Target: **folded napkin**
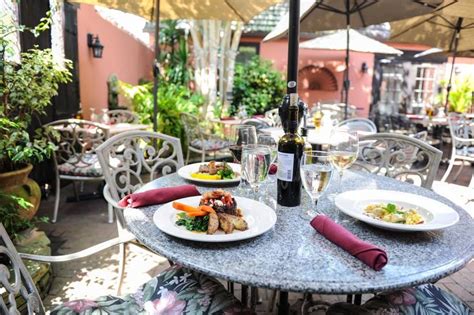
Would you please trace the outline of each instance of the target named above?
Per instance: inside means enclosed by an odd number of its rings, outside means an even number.
[[[274,163],[270,165],[269,172],[270,175],[273,175],[277,173],[277,168],[278,170],[277,164]]]
[[[182,185],[173,187],[159,188],[137,193],[133,193],[126,196],[119,201],[118,205],[122,207],[129,207],[134,208],[149,205],[160,204],[182,198],[201,195],[194,185]]]
[[[386,252],[374,245],[361,240],[343,227],[333,221],[328,217],[324,215],[318,215],[311,221],[310,225],[318,231],[318,232],[329,240],[377,271],[381,270],[388,262],[388,258]]]

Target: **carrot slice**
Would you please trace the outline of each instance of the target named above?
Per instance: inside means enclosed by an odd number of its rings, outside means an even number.
[[[191,217],[196,217],[208,215],[208,212],[202,211],[196,211],[192,212],[187,212],[186,214]]]
[[[198,208],[188,205],[178,202],[173,202],[172,207],[178,210],[179,210],[187,212],[199,212],[200,210]]]
[[[215,212],[215,210],[211,207],[206,205],[202,205],[197,208],[201,211],[203,211],[209,213]]]

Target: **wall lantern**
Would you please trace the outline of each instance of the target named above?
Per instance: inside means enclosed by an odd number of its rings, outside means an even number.
[[[363,62],[361,65],[361,72],[363,73],[367,73],[368,71],[368,66],[366,62]]]
[[[87,35],[87,43],[88,47],[92,49],[92,53],[94,58],[102,58],[103,51],[104,47],[100,42],[98,35],[97,36],[93,36],[93,34],[89,33]]]

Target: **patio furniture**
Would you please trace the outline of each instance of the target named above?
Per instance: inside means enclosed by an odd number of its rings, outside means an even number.
[[[412,183],[416,183],[420,186],[430,189],[437,172],[442,155],[441,151],[420,140],[407,136],[388,133],[379,133],[366,136],[360,138],[360,146],[358,160],[354,163],[354,167],[368,171],[374,174],[385,176]]]
[[[460,214],[460,222],[441,233],[417,233],[415,238],[412,233],[393,233],[369,227],[362,223],[344,224],[352,233],[387,250],[389,254],[389,264],[380,272],[375,271],[336,246],[311,228],[309,222],[301,217],[307,207],[311,207],[311,202],[308,197],[303,197],[301,206],[290,208],[275,206],[278,217],[275,227],[270,231],[258,237],[235,243],[218,245],[209,243],[199,243],[173,238],[160,231],[153,222],[153,215],[160,206],[150,206],[124,210],[124,216],[130,231],[155,252],[172,259],[177,263],[201,272],[238,283],[290,292],[302,292],[326,294],[351,294],[393,291],[425,283],[432,283],[460,269],[470,261],[474,253],[473,248],[474,236],[471,232],[474,227],[474,222],[463,209],[430,190],[392,179],[363,172],[347,171],[339,188],[343,191],[372,187],[407,192],[437,200],[455,209]],[[143,187],[142,191],[155,188],[181,185],[187,183],[175,173],[155,180]],[[318,202],[318,208],[327,210],[330,216],[334,215],[334,204],[324,195]],[[270,198],[276,199],[276,191],[274,183],[265,182],[260,189]],[[227,191],[236,194],[239,188],[227,187]],[[286,303],[284,293],[280,303]],[[329,185],[328,194],[335,188]],[[207,186],[206,190],[214,189]]]
[[[162,307],[161,311],[165,313],[178,312],[189,313],[196,309],[196,305],[205,298],[208,302],[207,306],[200,303],[202,314],[213,314],[220,311],[231,310],[245,311],[240,304],[217,280],[182,267],[174,265],[146,283],[133,294],[129,294],[122,297],[108,296],[99,297],[95,300],[83,299],[66,302],[50,311],[50,315],[69,314],[77,314],[84,315],[97,312],[108,314],[155,314],[157,308]],[[0,254],[5,259],[0,260],[0,291],[2,295],[0,299],[0,314],[19,314],[23,306],[28,314],[37,314],[41,315],[46,313],[40,296],[29,273],[20,257],[33,260],[51,262],[54,256],[24,255],[18,253],[4,228],[0,222]],[[167,302],[175,301],[166,305],[160,304],[160,299],[168,300]],[[23,300],[26,305],[18,305]]]
[[[56,223],[59,209],[60,197],[61,180],[72,180],[74,187],[75,198],[78,200],[78,195],[76,182],[93,181],[99,182],[104,180],[103,172],[98,161],[95,149],[107,139],[109,134],[107,127],[101,124],[85,120],[69,119],[50,122],[44,126],[53,128],[60,133],[60,140],[50,139],[57,144],[57,150],[53,153],[54,169],[56,176],[56,189],[54,211],[52,222]],[[109,219],[113,215],[109,212]]]
[[[249,125],[254,126],[257,132],[264,128],[269,128],[271,124],[271,123],[266,120],[258,118],[251,118],[243,120],[241,124],[245,125]]]
[[[448,167],[441,180],[442,181],[446,181],[454,166],[456,160],[461,160],[461,165],[454,178],[454,181],[456,181],[464,166],[464,162],[474,162],[474,120],[466,118],[465,116],[456,114],[450,114],[448,117],[448,121],[451,138],[452,149]]]
[[[364,118],[352,118],[340,122],[340,123],[336,125],[336,128],[347,129],[345,130],[354,131],[359,131],[371,133],[376,133],[377,129],[375,125],[371,120]]]
[[[279,110],[278,108],[274,108],[264,113],[264,117],[268,120],[272,122],[271,125],[271,127],[280,127],[282,126],[281,119],[279,115]]]
[[[122,211],[123,207],[118,205],[118,201],[126,195],[134,192],[148,182],[158,177],[175,172],[184,165],[180,139],[155,132],[141,131],[132,131],[113,136],[97,148],[98,159],[103,170],[106,183],[103,191],[104,197],[108,203],[109,211],[114,213],[117,221],[118,235],[129,235],[130,241],[119,244],[119,272],[117,290],[118,294],[121,288],[125,266],[125,260],[128,244],[135,245],[142,247],[127,230]]]
[[[207,154],[213,154],[214,158],[216,153],[225,149],[229,146],[228,142],[216,136],[207,133],[201,128],[200,124],[200,120],[195,116],[185,113],[181,113],[180,118],[183,124],[185,132],[187,145],[188,147],[186,159],[186,164],[188,164],[191,152],[197,153],[201,155],[201,162],[204,162]]]
[[[105,113],[109,116],[109,122],[112,124],[123,123],[138,124],[139,122],[139,115],[134,112],[127,110],[118,109],[114,110],[109,110]]]

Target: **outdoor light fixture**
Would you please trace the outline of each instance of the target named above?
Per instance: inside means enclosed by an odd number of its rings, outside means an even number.
[[[88,47],[92,49],[93,57],[96,58],[102,58],[103,51],[104,47],[100,42],[98,35],[97,36],[93,36],[93,34],[89,33],[87,35],[87,41]]]
[[[363,73],[367,73],[368,71],[368,66],[366,62],[363,62],[361,65],[361,72]]]

